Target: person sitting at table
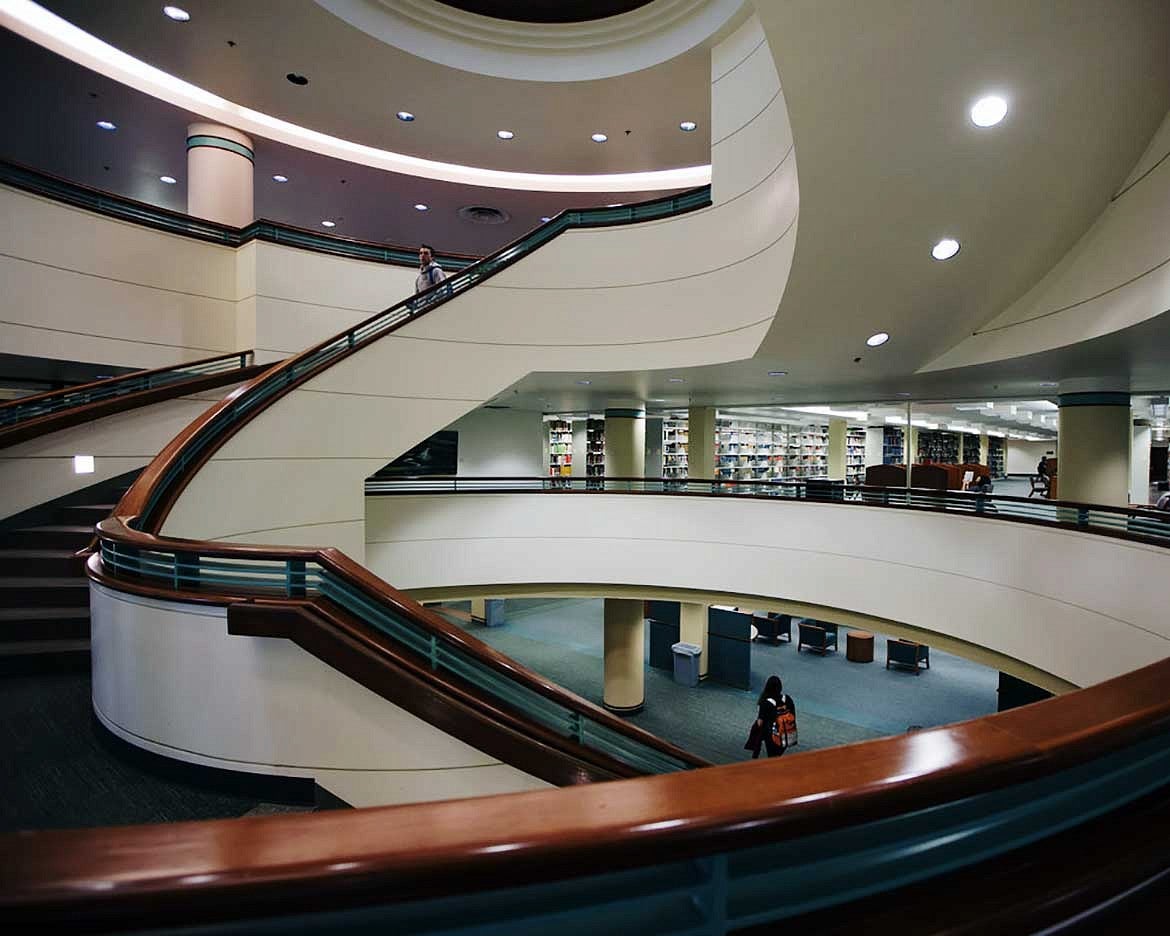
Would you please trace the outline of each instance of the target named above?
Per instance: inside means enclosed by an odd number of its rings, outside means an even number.
[[[992,493],[993,489],[993,485],[989,477],[985,474],[981,474],[970,485],[968,490],[976,493],[985,494]]]
[[[795,718],[796,708],[792,698],[784,694],[781,679],[775,674],[768,678],[758,700],[758,716],[751,726],[748,739],[744,746],[745,750],[752,750],[752,759],[759,759],[761,746],[765,747],[768,757],[780,757],[786,748],[773,737],[773,730],[780,708],[785,707]]]

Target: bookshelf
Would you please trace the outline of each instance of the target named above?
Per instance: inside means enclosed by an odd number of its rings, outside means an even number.
[[[886,426],[883,433],[883,464],[905,464],[903,445],[904,430],[898,427]]]
[[[589,418],[586,423],[586,477],[603,477],[605,473],[604,430],[604,420]]]
[[[940,464],[958,464],[960,460],[959,442],[961,437],[955,432],[920,430],[918,434],[918,462],[927,461]]]
[[[689,435],[688,420],[675,417],[663,417],[663,478],[685,479],[688,475],[688,455]]]
[[[866,428],[848,428],[846,435],[846,472],[845,479],[847,484],[860,484],[864,482],[866,462]]]
[[[548,446],[549,476],[568,477],[571,473],[573,447],[571,422],[567,419],[554,418],[547,420],[548,434]]]
[[[961,461],[965,463],[977,464],[981,461],[980,457],[981,451],[979,434],[965,433],[962,436],[962,456]]]
[[[828,425],[807,425],[799,427],[800,449],[798,464],[790,465],[787,476],[797,479],[818,478],[826,478],[828,473],[827,455],[828,451]]]
[[[718,478],[728,480],[773,479],[787,476],[786,469],[789,461],[788,426],[721,417],[716,420],[716,473]]]
[[[1002,479],[1005,475],[1005,452],[1004,439],[996,436],[990,436],[988,442],[988,466],[993,479]]]

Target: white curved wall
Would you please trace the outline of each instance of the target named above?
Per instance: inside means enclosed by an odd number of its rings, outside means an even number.
[[[402,452],[533,371],[589,372],[694,365],[741,359],[753,354],[772,321],[786,281],[795,239],[798,202],[795,160],[783,97],[759,23],[753,18],[724,43],[729,51],[713,53],[712,116],[726,136],[714,146],[714,206],[681,217],[632,226],[567,232],[513,267],[338,364],[263,412],[203,467],[177,503],[162,532],[171,535],[268,543],[335,545],[360,561],[365,546],[363,479]]]
[[[91,582],[91,632],[94,711],[109,729],[131,743],[174,759],[238,771],[311,778],[353,806],[414,802],[527,790],[549,786],[445,734],[352,681],[287,640],[228,635],[225,609],[176,605],[114,592]]]
[[[1043,279],[996,318],[922,369],[929,371],[979,364],[1063,347],[1118,331],[1168,312],[1170,304],[1170,158],[1160,162],[1170,151],[1170,114],[1120,192],[1075,246]]]
[[[116,414],[46,435],[0,450],[0,519],[148,464],[175,435],[212,405],[232,391],[235,386],[226,386]],[[72,457],[80,453],[95,456],[94,473],[77,475],[73,471]]]
[[[969,516],[858,506],[711,497],[632,495],[463,494],[374,497],[368,498],[368,568],[404,590],[472,585],[586,583],[645,586],[765,596],[847,610],[947,635],[1017,660],[1078,686],[1095,683],[1170,655],[1170,621],[1161,584],[1170,572],[1170,550],[1105,537]]]

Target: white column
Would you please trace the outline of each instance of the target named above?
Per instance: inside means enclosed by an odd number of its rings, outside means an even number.
[[[605,476],[610,477],[622,477],[641,478],[645,476],[645,444],[646,422],[644,408],[638,407],[606,408],[605,413]]]
[[[245,227],[254,220],[253,193],[253,143],[248,136],[230,127],[208,123],[191,123],[187,129],[187,210],[190,215],[237,227]]]
[[[712,479],[716,477],[715,462],[715,435],[716,411],[715,407],[691,407],[688,412],[688,477],[694,479]]]
[[[1130,450],[1133,443],[1129,392],[1091,392],[1061,393],[1058,446],[1057,495],[1060,500],[1125,507],[1128,502],[1130,480]]]
[[[1152,438],[1152,430],[1148,424],[1133,425],[1131,455],[1130,503],[1146,505],[1149,500],[1150,451]]]
[[[642,600],[605,598],[604,603],[604,682],[603,703],[606,708],[619,713],[633,713],[644,707],[644,660],[645,648],[643,606]]]
[[[828,430],[827,472],[830,480],[845,480],[846,474],[846,420],[835,417],[830,419]]]
[[[699,673],[700,679],[706,678],[708,671],[708,607],[704,604],[681,602],[680,607],[680,641],[697,645],[703,649],[700,658]]]

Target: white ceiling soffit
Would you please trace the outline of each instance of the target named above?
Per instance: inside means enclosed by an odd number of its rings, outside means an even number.
[[[581,23],[557,24],[520,23],[471,14],[425,0],[314,0],[319,6],[375,39],[432,62],[488,76],[520,80],[569,82],[615,77],[661,64],[704,42],[720,30],[744,6],[744,0],[657,0],[628,13]]]
[[[517,190],[556,192],[609,192],[650,191],[696,187],[710,183],[710,165],[641,172],[572,175],[505,171],[441,162],[370,147],[303,127],[227,100],[154,67],[111,46],[29,0],[0,0],[0,25],[84,67],[171,104],[254,135],[327,156],[396,173],[456,183]]]

